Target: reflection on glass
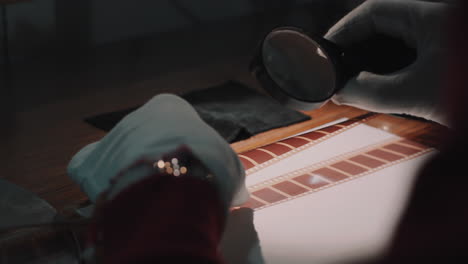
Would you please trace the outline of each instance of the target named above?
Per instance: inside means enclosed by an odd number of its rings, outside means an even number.
[[[334,66],[331,60],[320,46],[306,35],[294,30],[283,29],[271,32],[266,38],[263,44],[262,52],[264,63],[269,75],[282,90],[290,96],[303,101],[318,102],[323,101],[331,97],[335,91],[336,81],[336,75]]]

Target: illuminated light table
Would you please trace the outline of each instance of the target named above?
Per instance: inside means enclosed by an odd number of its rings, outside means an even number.
[[[375,257],[385,252],[406,202],[417,173],[426,160],[437,152],[437,139],[442,128],[434,123],[407,119],[388,115],[367,113],[350,107],[346,121],[302,134],[290,127],[268,132],[243,142],[233,144],[246,170],[246,183],[251,195],[249,201],[240,207],[250,208],[250,212],[244,209],[232,212],[223,243],[222,249],[228,263],[263,263],[263,259],[268,263],[341,263]],[[315,121],[314,115],[320,116],[320,111],[341,111],[342,108],[329,104],[322,109],[309,112]],[[307,130],[305,122],[297,130]],[[324,119],[323,124],[334,118]]]

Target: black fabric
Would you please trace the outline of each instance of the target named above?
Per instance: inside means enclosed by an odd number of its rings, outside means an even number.
[[[269,97],[262,95],[240,83],[232,81],[229,81],[221,85],[198,91],[192,92],[182,96],[186,100],[193,105],[196,110],[203,120],[211,126],[223,137],[230,143],[248,138],[259,133],[272,129],[285,126],[304,121],[309,120],[309,116],[283,106]],[[137,107],[99,115],[85,119],[86,122],[100,129],[107,131],[111,130],[123,117],[138,108]]]

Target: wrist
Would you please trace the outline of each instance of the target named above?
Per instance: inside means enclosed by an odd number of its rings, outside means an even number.
[[[217,249],[224,226],[225,218],[224,209],[217,197],[217,193],[213,186],[205,181],[192,177],[174,177],[167,174],[157,173],[137,182],[126,188],[110,200],[105,199],[96,211],[94,225],[91,229],[94,233],[90,235],[90,242],[88,247],[95,248],[97,258],[104,263],[133,263],[142,258],[153,259],[170,256],[184,256],[200,258],[219,258]]]

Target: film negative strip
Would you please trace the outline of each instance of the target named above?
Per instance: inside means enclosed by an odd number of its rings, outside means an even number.
[[[420,156],[433,150],[433,148],[405,139],[398,138],[383,142],[341,155],[333,158],[274,178],[254,185],[248,188],[251,194],[251,198],[241,207],[249,207],[255,210],[259,210],[280,203],[304,196],[314,192],[340,184],[394,165]]]
[[[289,138],[252,150],[239,154],[239,157],[248,175],[273,164],[287,157],[295,154],[316,144],[328,139],[341,133],[376,116],[374,113],[369,113],[325,128]]]

